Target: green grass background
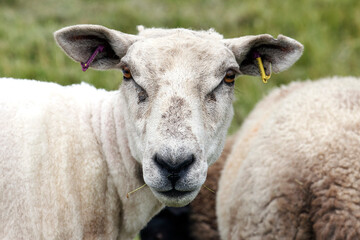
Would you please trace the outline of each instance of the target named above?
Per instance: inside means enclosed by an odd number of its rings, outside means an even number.
[[[296,80],[313,79],[333,75],[360,75],[360,0],[305,0],[301,1],[289,0],[276,1],[272,0],[226,0],[222,1],[210,0],[155,0],[151,1],[127,0],[0,0],[0,77],[7,77],[36,79],[44,81],[53,81],[63,85],[78,83],[82,81],[88,82],[98,87],[110,90],[118,88],[122,77],[120,71],[111,71],[103,72],[92,70],[82,73],[80,65],[67,58],[54,42],[52,33],[65,26],[76,24],[99,24],[126,32],[135,34],[137,24],[149,27],[164,27],[168,28],[181,27],[196,29],[214,28],[228,38],[255,34],[268,33],[274,35],[283,34],[296,39],[305,45],[305,50],[301,59],[291,68],[285,72],[273,76],[265,86],[258,77],[241,77],[237,79],[236,88],[235,116],[230,132],[236,130],[257,101],[273,87]]]

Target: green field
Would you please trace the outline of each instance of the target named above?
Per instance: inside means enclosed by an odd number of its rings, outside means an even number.
[[[147,1],[133,0],[129,1],[109,0],[98,1],[92,0],[0,0],[0,77],[24,78],[58,82],[63,85],[84,81],[105,89],[116,89],[121,81],[121,73],[117,71],[102,72],[90,70],[83,74],[79,65],[67,58],[54,42],[52,33],[62,27],[75,24],[99,24],[130,33],[136,33],[136,25],[143,25],[149,27],[182,27],[196,29],[214,28],[226,37],[234,37],[252,34],[268,33],[274,35],[283,34],[296,39],[305,45],[304,55],[294,66],[285,72],[273,76],[269,84],[263,85],[260,78],[248,77],[238,77],[236,85],[237,99],[235,103],[235,117],[230,131],[236,130],[257,101],[273,87],[296,80],[314,79],[331,75],[360,75],[360,0],[284,1],[249,0],[243,1],[187,0]]]

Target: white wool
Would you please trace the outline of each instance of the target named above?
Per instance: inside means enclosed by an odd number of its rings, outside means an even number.
[[[122,119],[118,122],[114,121],[114,112],[121,112],[120,105],[115,110],[114,105],[118,99],[118,93],[98,90],[86,84],[63,87],[56,84],[25,80],[0,79],[0,164],[2,171],[0,181],[2,192],[0,199],[0,239],[18,239],[25,235],[27,239],[88,239],[99,236],[111,238],[131,239],[162,206],[147,187],[126,199],[126,193],[142,185],[138,163],[131,157],[125,138],[119,140],[119,144],[113,144],[117,141],[114,130],[122,132]],[[114,158],[121,159],[116,166],[109,165]],[[109,171],[116,171],[116,179],[110,178]]]
[[[203,38],[217,40],[222,40],[223,36],[215,31],[214,29],[210,29],[206,31],[202,30],[203,31],[197,31],[181,28],[172,29],[152,28],[145,28],[145,27],[141,25],[137,27],[140,36],[148,38],[154,38],[166,36],[170,35],[185,34],[191,35]]]
[[[238,135],[232,152],[228,158],[221,176],[217,198],[217,213],[220,233],[223,240],[254,239],[321,239],[360,239],[360,209],[359,205],[360,193],[360,79],[352,77],[335,77],[316,81],[298,82],[276,89],[260,102],[245,121]]]

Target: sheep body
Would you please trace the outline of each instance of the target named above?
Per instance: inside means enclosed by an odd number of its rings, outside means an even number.
[[[118,236],[122,239],[131,239],[162,206],[148,189],[144,189],[126,201],[126,193],[143,184],[140,177],[140,165],[130,156],[127,143],[111,144],[117,141],[114,130],[124,136],[121,119],[114,119],[122,109],[120,104],[114,106],[118,100],[118,93],[98,90],[86,84],[63,87],[53,83],[44,83],[35,81],[8,79],[0,79],[0,161],[2,172],[0,179],[2,192],[0,200],[1,208],[0,239],[114,239]],[[116,158],[122,159],[116,167],[110,168],[106,162],[105,157],[110,160]],[[118,171],[116,180],[109,177],[110,171]],[[113,150],[118,145],[120,149]]]
[[[360,161],[360,80],[352,77],[335,77],[312,82],[298,82],[275,90],[259,103],[244,123],[222,173],[217,198],[217,212],[220,232],[223,239],[360,239]]]

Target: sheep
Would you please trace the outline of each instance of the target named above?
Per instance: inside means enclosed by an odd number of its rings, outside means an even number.
[[[254,50],[262,56],[265,68],[269,74],[271,64],[273,72],[280,72],[291,66],[302,54],[303,46],[295,40],[281,35],[276,39],[268,35],[249,36],[230,39],[225,39],[213,30],[205,31],[196,31],[185,29],[141,29],[138,35],[127,34],[98,25],[76,25],[57,30],[54,35],[57,44],[71,58],[82,65],[84,72],[89,66],[98,70],[119,69],[123,70],[123,82],[117,91],[98,90],[86,84],[63,87],[56,84],[28,80],[0,79],[0,192],[0,239],[132,239],[156,213],[166,206],[180,207],[186,205],[195,198],[205,180],[207,169],[220,155],[233,113],[232,103],[235,75],[260,75],[256,61],[251,57]],[[127,193],[146,183],[145,187],[126,198]]]
[[[168,240],[180,239],[185,240],[219,240],[220,238],[218,230],[215,209],[215,193],[218,187],[218,181],[220,177],[220,173],[227,158],[232,148],[235,137],[235,135],[227,138],[224,148],[220,157],[214,164],[209,167],[207,178],[204,185],[211,190],[203,188],[192,202],[188,205],[182,208],[165,208],[149,222],[145,228],[140,231],[141,240],[151,240],[155,239]]]
[[[353,77],[333,77],[315,81],[295,82],[275,90],[258,103],[241,128],[231,152],[226,162],[220,179],[216,210],[221,238],[226,240],[243,239],[360,239],[360,133],[360,79]]]

